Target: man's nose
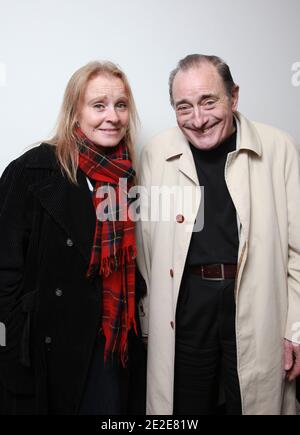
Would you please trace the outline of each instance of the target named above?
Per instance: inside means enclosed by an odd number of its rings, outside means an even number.
[[[202,109],[201,107],[196,107],[195,109],[194,107],[193,118],[192,122],[194,127],[199,129],[200,128],[204,126],[207,123],[208,119],[205,113]]]

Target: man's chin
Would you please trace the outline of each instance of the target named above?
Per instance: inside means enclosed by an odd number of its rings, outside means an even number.
[[[196,136],[186,136],[190,143],[195,147],[202,150],[209,150],[217,147],[219,143],[218,139],[220,138],[215,134],[208,134],[210,135]]]
[[[219,146],[219,142],[215,140],[190,140],[190,141],[195,148],[205,151],[208,151],[218,147]]]

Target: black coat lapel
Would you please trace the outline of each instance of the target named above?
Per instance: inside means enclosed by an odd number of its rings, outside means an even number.
[[[53,170],[51,175],[30,186],[32,193],[37,197],[41,204],[59,225],[63,228],[66,233],[66,237],[70,237],[87,262],[89,263],[96,222],[96,215],[91,196],[84,173],[78,168],[78,185],[71,183],[66,176],[63,176],[60,169],[57,164],[52,166]],[[39,167],[39,162],[35,162],[35,168]]]

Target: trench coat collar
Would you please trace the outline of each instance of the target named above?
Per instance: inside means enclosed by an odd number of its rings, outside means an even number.
[[[237,151],[246,150],[250,151],[256,154],[261,158],[262,152],[262,144],[259,136],[252,122],[251,122],[239,112],[235,112],[234,117],[236,121],[237,129]]]
[[[194,184],[199,185],[197,173],[191,149],[188,141],[179,128],[175,128],[172,132],[172,139],[170,143],[166,149],[165,157],[167,161],[175,161],[178,168],[180,172],[181,172],[193,182]]]
[[[27,170],[42,169],[48,169],[50,173],[46,177],[30,185],[30,189],[43,207],[66,233],[66,240],[71,239],[74,244],[74,248],[78,248],[87,263],[89,263],[96,222],[96,216],[89,187],[84,173],[79,168],[77,173],[78,185],[71,183],[66,176],[62,174],[60,167],[57,161],[53,146],[43,143],[40,147],[40,152],[34,154],[29,160],[26,165]]]
[[[178,127],[172,130],[172,139],[166,149],[165,158],[168,161],[176,160],[179,170],[187,176],[196,184],[198,184],[198,178],[192,154],[188,140],[186,138]],[[234,116],[237,126],[237,153],[243,150],[247,150],[261,156],[262,154],[262,145],[259,137],[252,123],[239,112],[235,112]]]

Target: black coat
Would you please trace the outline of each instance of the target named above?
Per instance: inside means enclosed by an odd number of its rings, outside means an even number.
[[[0,347],[0,405],[0,412],[5,413],[6,400],[13,398],[13,410],[7,412],[42,414],[77,414],[101,317],[101,279],[88,280],[86,276],[94,234],[96,217],[85,175],[78,168],[78,185],[72,184],[62,173],[56,159],[53,145],[43,144],[26,153],[7,167],[0,181],[0,321],[6,325],[6,347]]]

